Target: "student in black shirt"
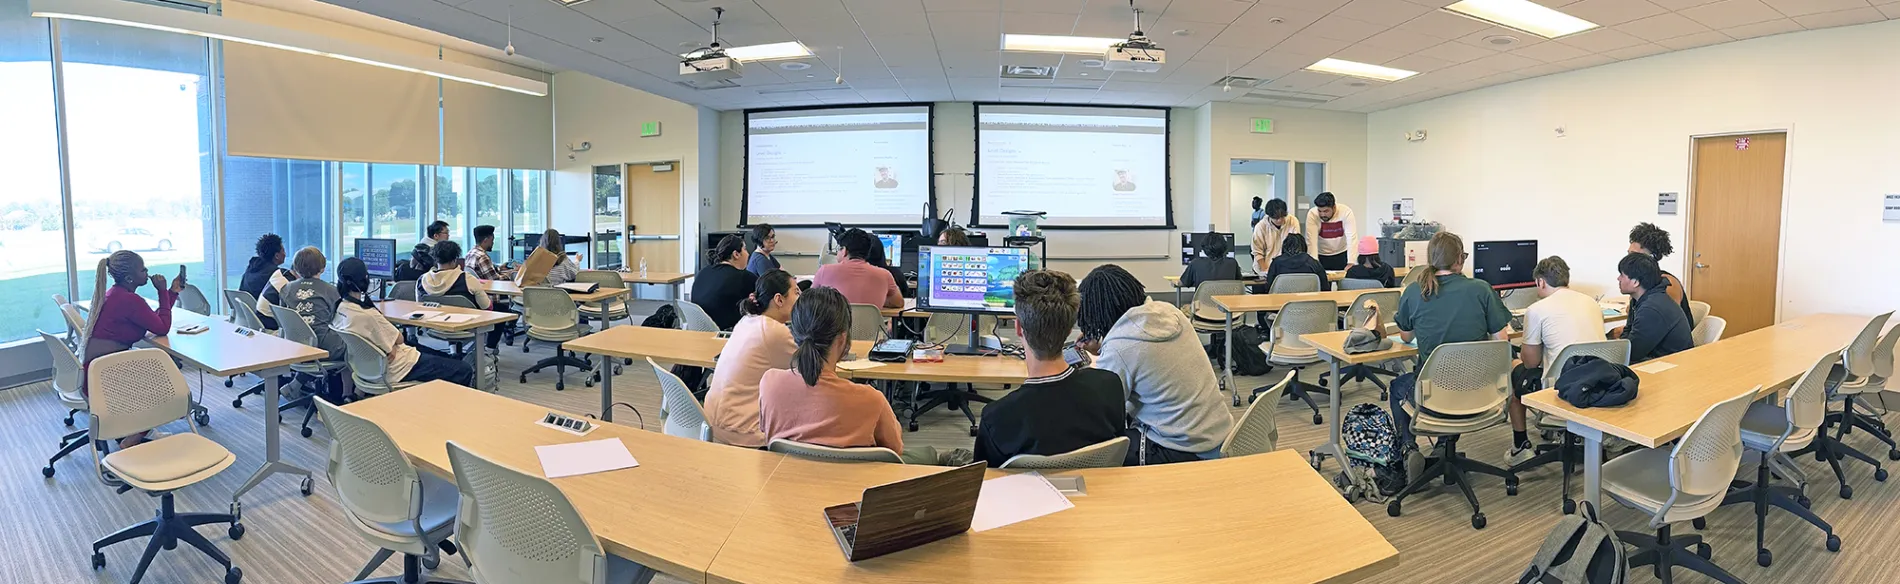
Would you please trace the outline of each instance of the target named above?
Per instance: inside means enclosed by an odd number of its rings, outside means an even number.
[[[1634,297],[1625,326],[1618,331],[1617,337],[1630,341],[1630,362],[1634,363],[1662,357],[1692,348],[1694,343],[1688,316],[1667,293],[1668,283],[1656,262],[1650,255],[1632,251],[1618,265],[1620,291]]]
[[[1285,237],[1281,246],[1281,254],[1270,261],[1268,271],[1264,276],[1265,284],[1254,287],[1254,294],[1268,293],[1277,277],[1288,274],[1313,274],[1317,276],[1319,284],[1319,291],[1330,291],[1330,283],[1326,271],[1319,261],[1307,252],[1307,241],[1301,233],[1290,233]],[[1257,312],[1256,316],[1259,327],[1264,330],[1269,327],[1268,312]]]
[[[1241,270],[1236,260],[1228,255],[1231,248],[1225,237],[1214,234],[1206,234],[1199,249],[1200,255],[1192,259],[1181,275],[1179,286],[1184,287],[1196,287],[1202,282],[1225,280],[1240,280]]]
[[[1344,277],[1348,279],[1360,279],[1376,281],[1386,288],[1397,287],[1397,281],[1392,267],[1384,263],[1379,254],[1377,237],[1365,236],[1360,239],[1357,248],[1357,262],[1346,270]]]
[[[1673,253],[1673,249],[1668,232],[1651,223],[1643,222],[1634,227],[1629,234],[1629,252],[1647,255],[1657,262]],[[1659,268],[1660,273],[1666,284],[1665,289],[1667,294],[1689,318],[1693,319],[1693,314],[1689,304],[1689,298],[1681,281],[1674,275]],[[1691,327],[1695,324],[1691,319]]]
[[[869,249],[867,263],[884,269],[892,275],[893,281],[897,283],[901,295],[906,298],[914,298],[915,292],[901,268],[901,258],[888,258],[884,247],[880,242]]]
[[[719,242],[712,255],[713,265],[695,276],[691,292],[692,301],[706,312],[722,330],[730,330],[741,319],[740,302],[754,292],[758,276],[745,269],[749,258],[740,235],[728,235]]]
[[[1026,347],[1025,357],[1029,379],[1019,388],[984,408],[974,448],[975,459],[997,468],[1013,456],[1024,454],[1049,455],[1061,454],[1115,438],[1124,438],[1127,427],[1123,385],[1118,375],[1105,369],[1073,368],[1062,357],[1068,333],[1076,326],[1080,304],[1076,280],[1064,273],[1047,269],[1022,273],[1014,282],[1016,328]]]

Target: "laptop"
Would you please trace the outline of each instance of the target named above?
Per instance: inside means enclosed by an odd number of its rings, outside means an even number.
[[[970,528],[985,472],[985,463],[977,462],[955,469],[865,489],[862,501],[829,507],[824,510],[825,518],[847,560],[854,562],[908,549],[963,533]]]

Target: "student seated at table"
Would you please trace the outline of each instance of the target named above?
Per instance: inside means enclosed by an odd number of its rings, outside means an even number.
[[[908,279],[904,274],[900,266],[902,260],[887,257],[884,248],[880,241],[871,247],[867,261],[871,265],[879,267],[889,272],[893,279],[899,286],[900,294],[907,298],[915,296],[908,283]]]
[[[573,282],[576,278],[580,269],[573,257],[566,253],[561,234],[556,230],[551,228],[544,231],[542,242],[542,247],[558,257],[558,261],[550,268],[543,285],[550,286]]]
[[[1295,232],[1287,235],[1280,246],[1280,254],[1271,261],[1264,277],[1264,283],[1252,287],[1253,292],[1257,294],[1269,293],[1273,283],[1279,276],[1290,274],[1312,274],[1317,277],[1320,291],[1330,291],[1330,283],[1327,273],[1318,260],[1307,252],[1307,241],[1302,234]],[[1267,312],[1257,312],[1256,317],[1259,327],[1264,330],[1270,326]]]
[[[1357,244],[1357,262],[1346,270],[1343,278],[1377,281],[1382,287],[1389,288],[1398,287],[1393,268],[1384,262],[1380,256],[1377,238],[1372,236],[1363,236]]]
[[[1629,234],[1630,245],[1627,251],[1647,255],[1657,262],[1673,253],[1673,249],[1668,232],[1651,223],[1643,222],[1634,227]],[[1660,273],[1666,282],[1666,294],[1678,305],[1685,315],[1694,318],[1685,288],[1676,276],[1659,268]]]
[[[695,276],[691,292],[692,301],[707,313],[722,330],[730,330],[741,318],[740,301],[754,293],[758,277],[745,269],[749,259],[739,235],[728,235],[721,240],[711,255],[712,265]]]
[[[966,230],[961,227],[951,226],[944,229],[939,235],[937,241],[937,245],[948,246],[969,246],[971,243]]]
[[[759,388],[761,379],[768,370],[789,369],[797,345],[787,325],[800,293],[790,272],[774,269],[757,278],[755,291],[739,302],[744,315],[732,329],[732,333],[720,354],[704,404],[705,413],[715,442],[744,447],[757,448],[767,446],[767,441],[760,422]]]
[[[791,334],[796,345],[791,360],[791,369],[770,369],[760,378],[758,399],[760,426],[766,440],[782,439],[837,448],[884,447],[900,453],[907,464],[959,464],[958,458],[967,463],[968,452],[954,451],[940,455],[933,447],[904,448],[903,431],[886,397],[875,388],[840,378],[834,371],[849,349],[850,305],[838,290],[817,285],[802,294],[791,310]]]
[[[473,369],[468,363],[426,347],[405,345],[403,334],[391,324],[369,297],[370,282],[366,266],[362,260],[351,257],[342,261],[337,268],[338,280],[337,286],[342,298],[335,316],[328,328],[357,335],[386,353],[386,383],[406,381],[418,382],[440,380],[470,387],[474,381]]]
[[[267,329],[276,329],[278,325],[268,306],[278,300],[279,291],[295,277],[291,270],[280,268],[286,258],[286,252],[281,237],[271,233],[266,233],[258,238],[255,244],[255,254],[248,262],[240,281],[239,289],[257,299],[258,304],[252,308]]]
[[[1463,275],[1465,246],[1460,236],[1442,231],[1432,237],[1427,246],[1428,265],[1415,268],[1412,273],[1426,272],[1402,291],[1394,321],[1404,341],[1417,344],[1419,363],[1424,363],[1433,350],[1442,344],[1507,338],[1505,330],[1510,320],[1510,314],[1489,284]],[[1409,450],[1415,447],[1414,436],[1410,428],[1410,415],[1404,409],[1406,404],[1415,405],[1416,371],[1396,377],[1389,385],[1389,405],[1401,449]]]
[[[148,336],[164,336],[172,332],[172,310],[179,293],[187,283],[185,267],[181,266],[176,278],[168,283],[164,276],[150,274],[141,256],[128,250],[120,250],[99,261],[95,271],[95,286],[82,346],[82,370],[79,381],[82,394],[89,391],[87,369],[96,358],[128,350]],[[148,282],[155,287],[159,307],[155,310],[136,291]],[[141,432],[119,440],[119,447],[131,447],[144,441],[146,434]]]
[[[464,265],[468,271],[477,277],[486,280],[511,279],[513,270],[500,268],[492,260],[491,253],[495,243],[495,225],[481,225],[474,228],[473,233],[474,244],[463,259]]]
[[[462,251],[459,245],[450,239],[435,243],[433,254],[437,264],[435,269],[422,277],[418,283],[419,291],[422,295],[455,296],[466,298],[479,310],[492,310],[493,300],[486,292],[486,286],[482,280],[469,274],[462,269]],[[485,343],[486,349],[492,352],[496,351],[503,331],[497,326],[489,331]]]
[[[1125,435],[1127,412],[1122,378],[1112,370],[1072,367],[1065,361],[1063,351],[1069,332],[1075,328],[1081,303],[1075,280],[1066,273],[1050,270],[1034,270],[1020,274],[1013,283],[1017,334],[1024,342],[1028,379],[1017,389],[983,408],[974,450],[976,459],[996,468],[1014,456],[1024,454],[1049,455],[1061,454]]]
[[[1510,454],[1511,464],[1516,465],[1536,456],[1528,434],[1524,407],[1519,397],[1544,388],[1540,383],[1544,367],[1567,347],[1575,343],[1605,340],[1602,310],[1594,298],[1569,288],[1570,271],[1566,262],[1560,257],[1553,256],[1541,260],[1534,268],[1532,274],[1540,300],[1528,307],[1525,314],[1525,327],[1520,361],[1512,371],[1513,394],[1509,400],[1508,409],[1513,432],[1513,444]]]
[[[337,289],[320,278],[326,266],[327,260],[318,248],[307,246],[299,250],[293,260],[293,270],[299,278],[287,284],[281,292],[284,306],[300,314],[316,335],[317,346],[329,352],[329,359],[340,360],[345,356],[346,347],[341,337],[337,335],[326,325],[334,320],[341,297]]]
[[[841,248],[838,253],[838,263],[821,266],[813,279],[813,287],[829,287],[837,289],[852,304],[868,304],[885,308],[901,308],[904,303],[901,291],[895,279],[887,269],[868,263],[872,248],[880,245],[877,239],[861,229],[852,228],[837,238]]]
[[[781,263],[770,254],[775,251],[777,241],[775,229],[769,224],[760,223],[752,226],[745,236],[747,245],[751,252],[751,256],[746,265],[746,270],[758,276],[763,276],[770,271],[781,269]]]
[[[1180,287],[1197,287],[1200,282],[1226,280],[1241,280],[1241,272],[1239,264],[1234,258],[1228,257],[1231,248],[1224,237],[1209,236],[1204,238],[1198,250],[1199,255],[1191,260],[1180,276],[1179,283]]]
[[[1630,362],[1636,363],[1662,357],[1694,347],[1692,329],[1687,315],[1667,293],[1668,282],[1652,256],[1632,251],[1618,263],[1618,283],[1620,291],[1635,298],[1629,307],[1625,325],[1616,330],[1616,338],[1630,340]]]
[[[1169,304],[1150,299],[1138,279],[1118,265],[1108,264],[1093,269],[1079,284],[1080,304],[1077,324],[1082,333],[1078,346],[1098,356],[1093,366],[1117,374],[1124,386],[1126,410],[1139,432],[1130,439],[1148,436],[1146,463],[1155,464],[1217,458],[1224,440],[1235,422],[1187,313]],[[1136,465],[1138,452],[1131,447],[1126,464]]]

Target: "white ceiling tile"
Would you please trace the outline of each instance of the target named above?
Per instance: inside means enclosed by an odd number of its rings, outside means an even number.
[[[1492,69],[1499,72],[1507,72],[1544,64],[1544,62],[1510,53],[1497,53],[1490,56],[1480,58],[1472,61],[1471,64]]]
[[[1273,47],[1273,50],[1308,55],[1330,55],[1351,46],[1353,42],[1319,37],[1305,32],[1301,32],[1290,37]]]
[[[1651,41],[1656,41],[1705,32],[1710,32],[1709,28],[1678,14],[1667,13],[1645,18],[1615,26],[1617,30]]]
[[[1406,0],[1407,2],[1427,7],[1433,9],[1441,8],[1457,2],[1459,0]],[[1576,0],[1534,0],[1542,3],[1555,2],[1573,2]]]
[[[958,11],[993,12],[1000,10],[1003,0],[923,0],[924,9],[928,12],[954,12]]]
[[[1649,0],[1653,3],[1667,10],[1676,11],[1681,11],[1689,8],[1708,4],[1720,1],[1721,0]]]
[[[1194,58],[1229,63],[1231,63],[1236,67],[1246,64],[1261,56],[1266,50],[1256,48],[1233,46],[1215,43],[1207,45]]]
[[[1364,45],[1410,53],[1441,43],[1442,39],[1422,34],[1395,28],[1373,36],[1360,43]]]
[[[1572,69],[1581,69],[1615,62],[1615,60],[1609,57],[1601,55],[1589,55],[1591,56],[1581,57],[1556,63]]]
[[[1288,91],[1305,91],[1331,82],[1340,78],[1340,76],[1310,71],[1297,71],[1273,80],[1265,89]]]
[[[1420,51],[1416,54],[1458,63],[1461,63],[1496,54],[1496,52],[1453,41],[1444,43]]]
[[[576,5],[573,9],[603,22],[620,22],[644,16],[672,12],[669,8],[654,0],[623,0],[615,2],[585,3]],[[526,11],[516,10],[524,16],[526,16]]]
[[[1885,20],[1886,16],[1881,11],[1871,7],[1864,7],[1855,9],[1799,16],[1792,19],[1809,29],[1816,29],[1867,23]]]
[[[1713,29],[1721,29],[1783,18],[1782,14],[1758,0],[1724,0],[1722,1],[1682,10],[1680,14]]]
[[[1363,63],[1376,64],[1384,63],[1406,55],[1406,53],[1359,44],[1348,47],[1330,55],[1331,57]]]
[[[1708,32],[1700,33],[1658,41],[1659,44],[1674,50],[1683,50],[1733,41],[1733,39],[1719,32],[1713,31]]]
[[[902,101],[908,100],[908,95],[901,89],[857,89],[858,94],[870,102],[879,102]]]
[[[1177,64],[1165,79],[1167,82],[1188,85],[1205,85],[1210,84],[1227,74],[1229,69],[1226,64],[1215,61],[1195,60]]]
[[[1603,26],[1612,26],[1665,13],[1665,10],[1646,0],[1582,0],[1576,3],[1564,6],[1560,11]]]
[[[1330,14],[1297,33],[1301,35],[1311,35],[1353,43],[1356,43],[1388,29],[1386,25],[1377,24]]]
[[[1770,5],[1784,15],[1792,17],[1869,7],[1870,3],[1866,0],[1764,0]]]
[[[1440,69],[1453,65],[1453,62],[1417,54],[1412,54],[1382,64],[1389,67],[1393,67],[1422,73]]]
[[[1457,41],[1477,47],[1495,51],[1511,51],[1546,42],[1544,38],[1531,34],[1500,27],[1489,27],[1485,29],[1462,37]],[[1500,37],[1508,37],[1512,40],[1510,44],[1500,45],[1492,44],[1489,39],[1496,39]]]
[[[852,17],[841,0],[752,0],[775,19],[781,22],[801,20],[847,20]]]
[[[1220,45],[1250,48],[1264,50],[1272,48],[1293,35],[1296,29],[1289,27],[1280,27],[1261,29],[1252,29],[1241,26],[1229,26],[1218,35],[1212,39],[1209,45]]]
[[[1396,27],[1398,29],[1432,36],[1444,39],[1454,39],[1491,27],[1489,24],[1454,14],[1441,11],[1431,11]]]
[[[1594,53],[1598,53],[1644,44],[1644,40],[1623,32],[1612,29],[1596,29],[1566,36],[1555,41]]]
[[[1590,52],[1557,42],[1543,42],[1527,47],[1512,50],[1510,53],[1548,63],[1556,62],[1588,55]]]
[[[1045,101],[1056,103],[1085,103],[1094,98],[1098,89],[1077,89],[1053,88],[1046,91]]]
[[[1013,34],[1056,35],[1071,35],[1078,17],[1076,14],[1052,13],[1006,12],[1001,15],[1001,32]]]
[[[1618,60],[1630,60],[1667,52],[1670,48],[1659,44],[1651,43],[1644,44],[1608,51],[1600,54]]]
[[[1013,11],[1079,14],[1087,3],[1086,0],[1011,0],[1001,3],[1004,9]],[[1144,12],[1144,21],[1151,17],[1152,13]],[[1146,10],[1148,6],[1141,6]]]
[[[924,6],[922,0],[842,0],[847,9],[855,15],[882,15],[908,13],[924,13]]]
[[[1900,19],[1900,2],[1895,2],[1897,3],[1885,4],[1876,7],[1890,19]]]
[[[1335,11],[1335,15],[1388,26],[1398,26],[1433,9],[1401,0],[1353,0]]]
[[[1528,78],[1553,74],[1563,72],[1570,69],[1558,63],[1551,63],[1519,70],[1518,73]]]
[[[1203,22],[1231,23],[1255,5],[1254,3],[1241,0],[1174,0],[1161,15],[1163,20],[1174,19]]]
[[[1268,7],[1291,7],[1330,12],[1348,3],[1351,0],[1256,0],[1259,6]]]
[[[1050,89],[1042,88],[1000,87],[998,91],[998,99],[1004,101],[1018,101],[1037,102],[1045,100]]]
[[[1723,29],[1722,33],[1739,40],[1805,30],[1800,24],[1790,19],[1777,19],[1758,23]]]

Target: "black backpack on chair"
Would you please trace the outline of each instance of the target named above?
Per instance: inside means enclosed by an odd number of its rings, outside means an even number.
[[[1233,374],[1245,376],[1257,376],[1270,374],[1272,368],[1268,363],[1266,353],[1258,347],[1263,341],[1256,327],[1249,325],[1234,326],[1232,351],[1233,363]],[[1214,332],[1210,334],[1211,343],[1205,348],[1211,360],[1218,366],[1224,366],[1226,354],[1226,334],[1222,332]]]

